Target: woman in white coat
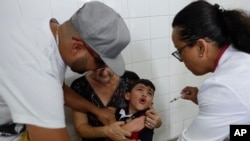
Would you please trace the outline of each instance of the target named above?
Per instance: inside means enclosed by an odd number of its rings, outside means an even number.
[[[172,39],[177,51],[173,52],[172,55],[185,64],[186,67],[195,75],[203,75],[209,73],[213,73],[210,78],[204,81],[200,88],[188,86],[182,90],[182,98],[190,100],[199,105],[199,114],[187,128],[183,132],[178,141],[221,141],[229,137],[230,125],[235,124],[250,124],[250,95],[249,91],[250,85],[250,19],[246,14],[238,10],[226,10],[217,4],[213,5],[205,1],[196,1],[191,3],[181,10],[175,17],[172,24],[173,30],[172,35]]]

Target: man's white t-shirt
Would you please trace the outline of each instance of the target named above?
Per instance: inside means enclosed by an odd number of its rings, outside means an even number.
[[[1,75],[0,84],[0,125],[5,124],[11,121],[18,123],[30,124],[42,127],[51,128],[60,128],[65,127],[64,107],[63,109],[64,102],[62,86],[63,84],[66,67],[61,57],[55,40],[50,28],[50,19],[48,18],[43,20],[39,19],[35,20],[2,20],[0,23],[0,68],[0,77]],[[0,139],[2,141],[1,136]]]

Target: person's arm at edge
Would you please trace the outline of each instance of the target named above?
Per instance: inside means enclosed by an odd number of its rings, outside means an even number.
[[[99,127],[93,127],[88,124],[88,122],[87,115],[84,113],[79,112],[74,110],[73,112],[73,116],[74,124],[77,134],[81,137],[86,138],[97,138],[106,137],[104,129],[105,131],[105,126]]]
[[[110,123],[115,121],[115,117],[113,111],[107,108],[102,108],[102,109],[97,107],[84,98],[80,96],[69,87],[65,84],[63,86],[64,95],[65,105],[70,107],[78,111],[85,113],[89,112],[97,116],[100,121],[105,125],[107,125]]]
[[[66,128],[55,128],[55,129],[39,127],[34,125],[28,125],[30,124],[26,125],[28,131],[29,137],[31,141],[70,141],[70,137],[68,133]]]

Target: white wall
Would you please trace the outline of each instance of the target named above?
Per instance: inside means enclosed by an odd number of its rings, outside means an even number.
[[[250,7],[249,4],[250,6],[250,1],[248,0],[242,0],[242,8],[243,8],[249,12],[250,12]]]
[[[169,102],[173,97],[178,96],[182,88],[187,85],[199,86],[201,83],[207,76],[197,77],[192,75],[184,66],[184,64],[179,62],[170,55],[175,50],[170,37],[171,33],[171,21],[176,12],[193,0],[98,0],[114,8],[125,20],[131,33],[131,42],[128,46],[122,53],[125,59],[127,69],[134,71],[141,77],[151,79],[156,86],[156,92],[154,100],[154,104],[156,109],[159,113],[163,120],[163,124],[160,128],[155,130],[154,141],[165,141],[169,139],[177,137],[181,132],[192,120],[197,113],[198,109],[193,103],[182,100],[177,101],[171,104]],[[24,16],[44,17],[48,16],[57,18],[61,22],[69,18],[86,0],[1,0],[0,5],[0,18],[2,19],[7,16],[13,17]],[[249,4],[248,0],[208,0],[213,3],[217,2],[225,8],[238,8],[242,7],[246,9]],[[68,128],[73,140],[76,141],[77,137],[73,129],[70,109],[66,108],[67,120]],[[79,76],[68,70],[66,77],[68,85],[71,83],[73,79]]]

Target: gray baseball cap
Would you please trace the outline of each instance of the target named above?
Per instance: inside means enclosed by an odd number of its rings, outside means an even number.
[[[90,1],[92,2],[87,2],[71,17],[71,21],[83,40],[100,56],[107,66],[111,68],[113,72],[120,76],[124,73],[125,68],[125,64],[122,55],[120,54],[123,49],[127,46],[130,41],[130,34],[128,29],[124,21],[120,15],[111,8],[104,4],[100,2],[96,1]]]

